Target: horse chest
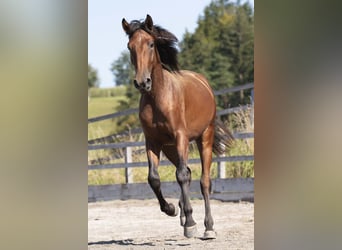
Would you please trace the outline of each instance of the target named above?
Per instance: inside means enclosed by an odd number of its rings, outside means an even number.
[[[142,127],[146,136],[155,138],[162,141],[170,141],[174,140],[173,131],[170,120],[163,114],[160,112],[154,109],[149,106],[146,107],[140,110],[139,117]]]

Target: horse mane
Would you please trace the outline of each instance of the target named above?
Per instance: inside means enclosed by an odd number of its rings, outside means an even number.
[[[153,25],[152,30],[147,28],[144,21],[142,22],[137,20],[133,20],[130,24],[130,32],[128,35],[130,39],[137,30],[143,30],[149,34],[154,37],[156,47],[158,51],[162,64],[164,68],[171,72],[179,72],[178,58],[177,60],[178,51],[176,47],[178,40],[174,34],[163,28],[157,25]]]

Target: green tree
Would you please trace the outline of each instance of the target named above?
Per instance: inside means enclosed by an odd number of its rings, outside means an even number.
[[[140,93],[134,86],[133,83],[132,83],[127,86],[126,95],[126,100],[121,100],[118,107],[118,110],[125,110],[139,107]],[[137,114],[132,114],[130,115],[122,116],[118,118],[117,123],[117,128],[118,132],[121,132],[129,129],[134,128],[140,127],[139,119]]]
[[[94,68],[88,63],[88,88],[94,87],[98,87],[99,86],[99,82],[98,73],[96,69]]]
[[[134,70],[131,64],[130,59],[130,55],[128,51],[123,51],[118,59],[113,62],[111,66],[111,70],[115,78],[115,82],[117,86],[122,85],[127,86],[126,95],[127,98],[125,100],[121,100],[118,107],[118,110],[125,110],[133,108],[137,108],[139,103],[140,97],[139,91],[135,88],[133,84],[134,76]],[[126,130],[130,128],[135,128],[139,126],[139,122],[137,114],[130,114],[132,115],[122,116],[117,119],[117,132],[121,132]]]
[[[238,0],[235,9],[234,21],[231,29],[227,29],[226,32],[222,33],[222,41],[224,41],[222,44],[222,51],[230,55],[231,61],[231,70],[234,75],[234,81],[235,85],[241,85],[250,82],[254,82],[254,30],[253,11],[250,5],[246,3],[241,6]],[[244,101],[244,96],[241,90],[240,96],[240,100]]]
[[[111,70],[115,77],[115,80],[116,86],[125,85],[127,86],[133,82],[134,75],[134,71],[132,65],[131,67],[130,59],[130,55],[128,51],[123,51],[118,59],[113,62],[111,66]]]
[[[198,26],[193,34],[186,32],[180,45],[181,52],[179,60],[182,68],[196,71],[205,75],[214,89],[220,89],[245,84],[254,80],[254,18],[253,10],[248,3],[240,6],[239,0],[236,4],[226,0],[217,0],[212,2],[205,8],[203,16],[198,19]],[[237,105],[248,101],[248,99],[241,95],[230,95],[226,96],[220,96],[218,99],[218,105],[223,108],[233,105]]]

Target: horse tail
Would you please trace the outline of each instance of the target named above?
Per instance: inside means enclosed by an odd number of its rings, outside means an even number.
[[[216,118],[215,125],[214,141],[213,146],[213,152],[217,155],[222,155],[226,150],[227,149],[231,148],[232,145],[234,141],[234,138],[231,132],[226,127],[221,120],[217,119]]]

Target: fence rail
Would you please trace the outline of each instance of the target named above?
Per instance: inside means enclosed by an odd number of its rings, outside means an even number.
[[[120,163],[107,164],[97,165],[89,165],[88,168],[89,170],[102,169],[124,168],[126,168],[145,167],[149,166],[147,161],[145,162],[140,162]],[[255,156],[251,155],[247,155],[243,156],[234,156],[216,157],[212,158],[212,162],[226,162],[247,161],[253,161]],[[198,158],[192,158],[188,159],[188,165],[194,164],[198,164],[202,161]],[[169,160],[164,160],[160,161],[159,166],[168,166],[173,164],[168,161]]]
[[[134,109],[130,109],[122,111],[121,111],[114,113],[96,117],[88,119],[88,123],[91,123],[104,120],[118,117],[128,115],[133,114],[138,112],[138,108],[132,108]],[[225,89],[214,91],[214,94],[215,96],[224,94],[231,93],[243,90],[250,89],[254,87],[254,83],[250,83],[243,85]]]
[[[217,95],[221,95],[229,93],[231,93],[243,90],[250,89],[254,88],[254,83],[247,83],[247,84],[234,87],[214,91],[214,95],[217,96]]]
[[[133,114],[138,112],[138,108],[133,108],[135,109],[130,109],[122,111],[118,111],[118,112],[101,116],[97,117],[91,118],[88,119],[88,123],[91,123],[104,120],[128,115]]]
[[[130,135],[140,134],[144,131],[140,128],[135,128],[129,131],[126,131],[122,133],[118,133],[102,137],[89,140],[88,139],[88,144],[104,143],[106,141],[111,141],[114,137],[118,138],[118,137]],[[91,123],[116,117],[121,116],[127,114],[131,114],[138,111],[137,109],[134,109],[130,110],[125,110],[130,112],[125,112],[125,111],[107,115],[102,116],[89,119],[87,123]],[[217,116],[220,116],[233,113],[236,112],[248,110],[247,109],[251,106],[245,105],[237,107],[231,108],[230,108],[218,111],[217,112]],[[242,139],[243,134],[235,134],[234,137],[238,139]],[[102,149],[101,148],[97,147],[89,147],[88,145],[88,150],[98,149]],[[249,137],[243,137],[246,138],[251,138]],[[245,133],[248,134],[252,134],[250,133]]]
[[[124,184],[93,186],[88,186],[88,202],[92,202],[122,199],[120,200],[135,199],[150,199],[155,198],[155,195],[150,187],[148,183],[136,183],[132,184]],[[254,201],[254,178],[229,178],[225,179],[212,179],[212,192],[209,198],[225,201]],[[178,199],[180,189],[177,182],[173,181],[174,182],[162,182],[161,187],[163,190],[163,194],[165,198],[173,198]],[[189,192],[191,197],[201,199],[202,197],[199,180],[193,180],[191,184]]]
[[[94,144],[88,145],[88,150],[111,149],[114,149],[130,147],[136,147],[143,146],[145,145],[145,141],[138,141],[136,142],[122,142],[103,144]],[[243,139],[254,138],[254,133],[234,133],[233,136],[236,139]]]

